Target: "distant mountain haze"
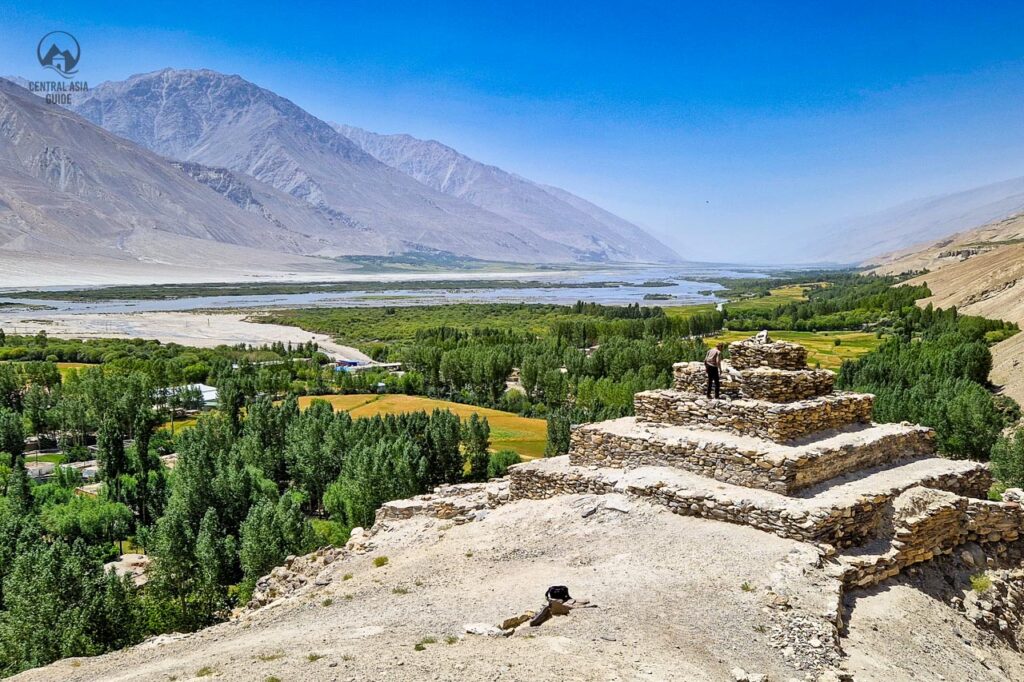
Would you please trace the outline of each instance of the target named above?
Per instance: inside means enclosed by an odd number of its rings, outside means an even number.
[[[632,232],[602,224],[538,189],[555,215],[545,216],[543,205],[519,213],[451,193],[378,159],[348,137],[286,99],[237,77],[206,70],[180,71],[169,69],[102,84],[76,100],[73,110],[106,129],[168,158],[234,174],[217,177],[192,166],[192,175],[214,189],[223,188],[232,202],[239,198],[240,185],[248,184],[248,194],[262,194],[260,214],[271,214],[280,223],[317,241],[319,255],[350,253],[392,254],[439,251],[482,259],[537,262],[678,260],[676,255],[634,227]],[[501,177],[514,177],[498,169],[492,169]],[[520,178],[523,187],[537,187]],[[284,194],[305,205],[286,200]]]
[[[1024,177],[981,186],[954,193],[911,201],[879,212],[847,219],[818,228],[806,242],[805,254],[801,261],[828,261],[844,263],[877,262],[890,259],[890,255],[924,248],[935,241],[1000,220],[1024,211]]]
[[[335,129],[378,160],[405,173],[424,185],[487,210],[542,234],[558,235],[557,240],[596,260],[603,260],[660,262],[678,259],[673,251],[636,226],[564,190],[538,184],[497,167],[474,160],[437,141],[418,139],[407,134],[381,135],[352,126],[331,123]]]

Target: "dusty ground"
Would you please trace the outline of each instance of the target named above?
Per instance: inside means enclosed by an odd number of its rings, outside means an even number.
[[[484,519],[462,525],[421,517],[395,522],[374,537],[372,552],[345,556],[327,567],[316,584],[236,620],[190,635],[163,636],[124,651],[93,658],[69,659],[12,678],[21,681],[164,680],[222,679],[265,682],[270,679],[324,681],[517,680],[732,680],[733,667],[768,676],[770,682],[816,679],[786,666],[782,652],[768,643],[774,611],[764,607],[770,596],[765,589],[782,570],[791,576],[792,595],[813,594],[824,571],[807,558],[817,554],[806,545],[736,525],[679,516],[635,498],[579,495],[507,504],[487,513]],[[848,594],[844,668],[859,682],[920,681],[996,681],[1024,679],[1024,657],[1001,640],[977,628],[949,605],[951,597],[963,595],[965,576],[954,579],[935,566],[919,568],[880,587]],[[575,598],[590,598],[598,608],[576,610],[534,629],[523,625],[508,639],[465,634],[466,623],[495,623],[540,605],[546,587],[566,583]],[[389,557],[386,566],[374,567],[376,557]]]
[[[1024,331],[992,347],[993,367],[990,376],[991,381],[999,387],[1002,393],[1014,399],[1020,404],[1024,404]]]
[[[69,660],[14,678],[20,680],[188,680],[206,667],[222,679],[263,681],[272,676],[287,680],[726,680],[736,665],[784,681],[798,673],[787,669],[761,633],[767,617],[762,611],[765,581],[773,566],[793,549],[805,546],[743,527],[683,517],[631,500],[628,513],[604,508],[586,519],[580,513],[596,504],[593,497],[570,496],[547,501],[511,503],[492,511],[484,520],[454,527],[437,520],[419,519],[398,523],[397,530],[375,537],[378,547],[367,555],[342,560],[328,567],[334,581],[329,585],[186,638],[143,645],[103,657]],[[547,586],[565,583],[576,598],[590,598],[599,608],[579,610],[534,629],[522,628],[509,639],[464,635],[465,623],[495,622],[539,606]],[[389,565],[377,569],[371,564],[374,556],[388,556]],[[430,636],[438,640],[417,652],[414,646]]]
[[[853,593],[847,599],[848,608],[852,607],[848,623],[848,632],[843,645],[849,657],[845,664],[857,681],[878,680],[929,682],[1001,682],[1024,679],[1024,656],[993,635],[979,629],[948,604],[949,598],[964,595],[964,585],[951,585],[950,576],[933,566],[926,567],[872,589]]]
[[[42,311],[27,316],[21,312],[15,315],[0,313],[0,327],[12,333],[33,334],[41,330],[54,337],[77,338],[98,338],[102,337],[158,339],[162,342],[204,347],[243,343],[255,345],[269,344],[276,341],[296,343],[316,341],[322,350],[333,357],[365,361],[370,358],[357,349],[335,343],[329,336],[306,331],[293,326],[254,323],[246,321],[243,314],[212,314],[181,312],[110,313],[81,313],[52,315]]]

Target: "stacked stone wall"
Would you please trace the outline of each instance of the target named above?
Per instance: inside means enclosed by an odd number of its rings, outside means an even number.
[[[790,492],[796,474],[786,462],[770,462],[767,442],[764,448],[740,448],[727,442],[705,439],[658,439],[609,433],[597,428],[585,426],[573,430],[570,437],[569,457],[572,465],[623,468],[635,468],[641,466],[669,466],[689,471],[731,484],[764,489],[784,494]]]
[[[825,430],[870,421],[874,396],[867,394],[839,393],[808,400],[779,404],[744,399],[734,400],[707,399],[703,396],[671,390],[656,390],[637,393],[634,398],[635,415],[643,421],[724,430],[780,442],[788,442]]]
[[[595,471],[582,467],[545,467],[526,463],[510,468],[510,498],[515,499],[546,499],[557,495],[578,494],[604,494],[621,491],[664,505],[676,514],[706,518],[755,527],[790,539],[848,547],[862,544],[877,535],[890,509],[890,502],[903,491],[896,489],[871,496],[863,496],[855,502],[831,506],[813,505],[796,499],[788,503],[785,498],[770,502],[731,498],[728,493],[710,486],[698,489],[665,481],[629,483],[620,472]],[[967,496],[983,494],[991,484],[991,475],[987,469],[980,468],[972,471],[944,474],[921,481],[919,485]]]
[[[784,370],[762,367],[732,371],[729,363],[724,363],[721,375],[721,394],[734,398],[745,398],[780,403],[798,401],[825,395],[831,393],[834,387],[835,374],[829,370],[817,369]],[[688,362],[674,364],[674,385],[677,390],[697,394],[706,394],[707,376],[703,362]]]
[[[807,368],[807,352],[805,348],[795,343],[780,341],[765,343],[760,343],[753,339],[748,339],[729,343],[729,358],[732,366],[738,369],[746,369],[764,366],[777,369],[788,370],[798,370]]]
[[[678,468],[731,484],[763,489],[782,494],[790,494],[849,472],[934,453],[934,431],[921,427],[888,434],[861,444],[832,447],[782,448],[770,442],[737,443],[678,432],[673,434],[657,428],[636,428],[621,434],[595,424],[575,428],[570,437],[569,457],[572,465],[626,468],[645,466],[666,466]]]
[[[935,489],[915,488],[905,492],[895,503],[897,509],[893,523],[893,537],[890,549],[881,555],[846,558],[843,582],[852,587],[864,587],[872,585],[899,574],[904,568],[939,556],[952,554],[953,550],[969,541],[983,544],[1017,542],[1024,520],[1024,513],[1018,504],[975,499]],[[907,509],[899,510],[902,502]]]
[[[919,427],[899,434],[876,440],[868,446],[847,446],[833,449],[809,450],[794,462],[794,474],[790,487],[790,491],[798,491],[829,480],[845,473],[897,462],[901,460],[934,454],[936,446],[935,432],[925,427]]]

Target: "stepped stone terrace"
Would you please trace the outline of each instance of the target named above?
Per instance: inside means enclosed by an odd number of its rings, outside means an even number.
[[[723,398],[706,399],[703,363],[676,363],[673,389],[640,392],[635,397],[635,416],[579,426],[572,431],[568,455],[525,463],[510,468],[510,498],[537,499],[566,494],[624,493],[642,497],[675,513],[748,525],[786,537],[816,544],[829,556],[835,556],[839,579],[848,587],[870,585],[897,574],[905,567],[947,553],[967,541],[997,545],[1016,542],[1024,517],[1018,504],[985,500],[993,480],[986,464],[938,457],[933,430],[909,423],[879,424],[871,422],[873,395],[835,391],[832,371],[808,368],[806,350],[797,344],[771,341],[765,334],[730,344],[722,369]]]

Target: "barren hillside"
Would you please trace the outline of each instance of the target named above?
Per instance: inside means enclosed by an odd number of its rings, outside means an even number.
[[[202,675],[220,679],[261,681],[274,677],[284,680],[733,680],[736,667],[768,681],[831,679],[797,669],[780,642],[779,614],[776,595],[768,590],[784,572],[789,580],[788,606],[811,613],[826,606],[831,582],[814,547],[741,526],[671,514],[666,508],[619,496],[571,495],[543,501],[518,501],[478,514],[478,520],[461,525],[422,516],[388,522],[368,543],[345,552],[291,593],[229,622],[191,635],[159,637],[127,650],[90,659],[69,659],[12,678],[19,681],[190,680]],[[909,578],[852,595],[846,653],[857,680],[1013,680],[1024,676],[1024,660],[1004,642],[978,627]],[[591,600],[597,607],[578,609],[533,628],[524,625],[508,638],[466,634],[466,624],[492,624],[539,607],[547,586],[565,583],[574,597]],[[387,556],[388,564],[375,568],[373,559]]]
[[[584,518],[601,500],[594,496],[574,496],[539,502],[522,501],[494,509],[481,520],[463,525],[419,517],[394,523],[373,538],[371,551],[349,554],[329,565],[312,585],[279,602],[189,637],[167,637],[107,656],[65,661],[13,678],[19,680],[191,680],[199,670],[210,669],[223,679],[264,681],[271,674],[283,680],[540,680],[649,679],[724,680],[737,665],[781,680],[795,674],[768,643],[768,617],[762,611],[765,583],[775,564],[793,552],[810,566],[818,557],[813,548],[738,526],[681,517],[645,504],[619,501],[616,510],[606,506]],[[581,609],[507,638],[466,635],[466,623],[495,623],[540,606],[546,588],[554,584],[566,584],[574,597],[591,599],[597,608]],[[388,565],[376,569],[373,557],[388,556]],[[414,646],[428,638],[436,639],[418,652]]]

